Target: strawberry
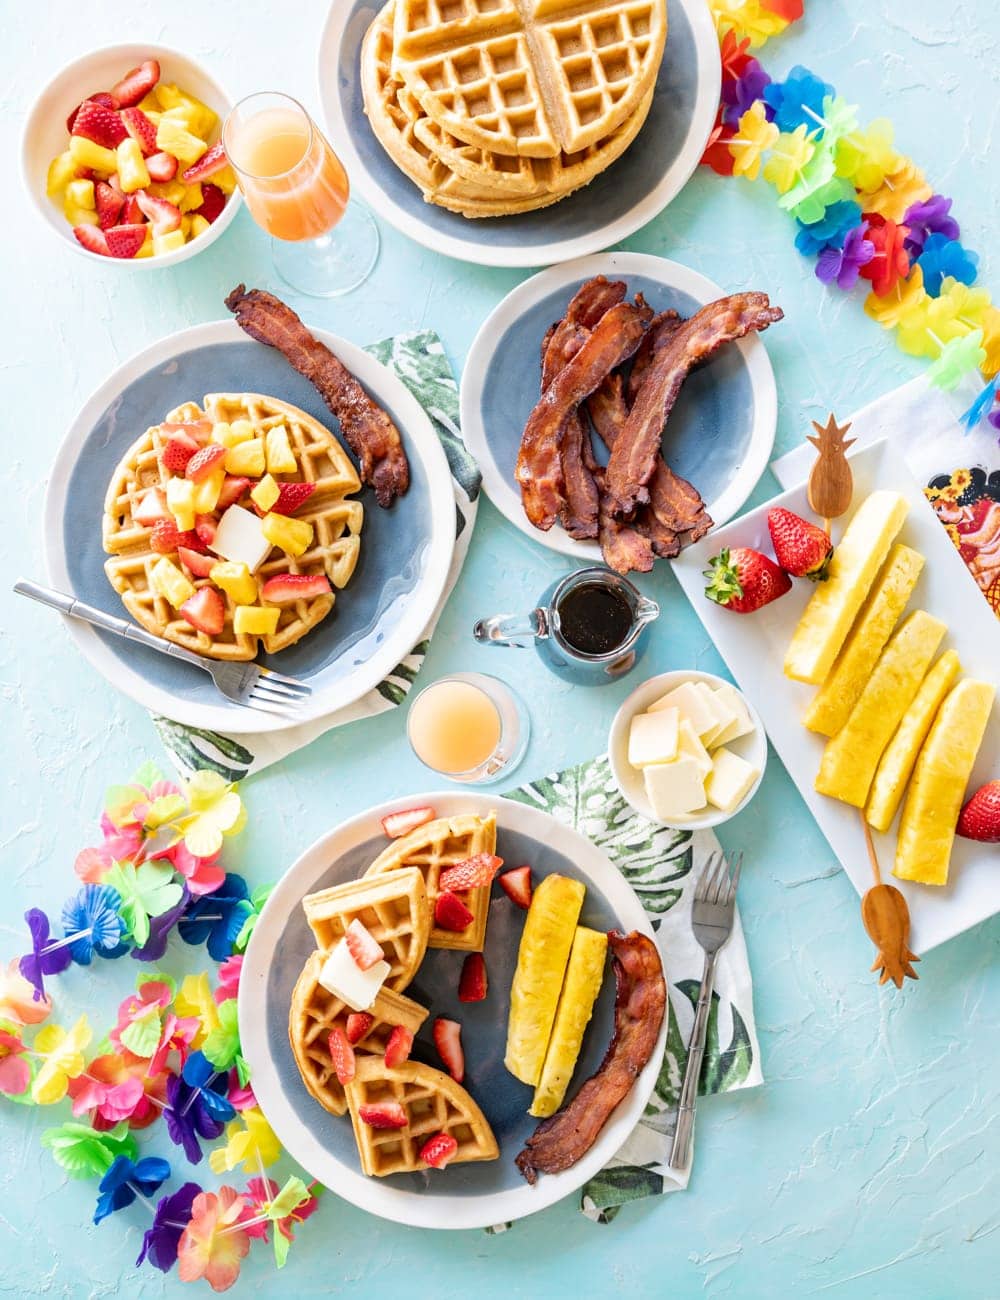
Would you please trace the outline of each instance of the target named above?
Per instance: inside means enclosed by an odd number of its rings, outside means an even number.
[[[213,424],[211,420],[204,419],[195,421],[173,422],[165,422],[159,426],[162,431],[168,434],[181,433],[193,441],[196,447],[205,445],[210,438],[213,430]]]
[[[173,473],[180,475],[185,473],[189,462],[199,450],[198,445],[189,434],[181,430],[176,430],[168,439],[164,447],[161,459],[164,468]]]
[[[94,189],[95,205],[100,229],[105,230],[116,225],[124,204],[124,196],[105,181],[97,180]]]
[[[202,204],[195,210],[196,214],[202,216],[211,224],[215,221],[225,206],[226,198],[224,191],[214,184],[206,183],[202,186],[203,198]]]
[[[985,843],[1000,843],[1000,779],[995,779],[986,783],[977,790],[965,804],[958,820],[957,833],[964,838]]]
[[[439,1055],[448,1072],[455,1081],[461,1083],[464,1077],[464,1054],[461,1043],[461,1025],[456,1021],[444,1018],[436,1018],[433,1027],[433,1039]]]
[[[223,484],[217,503],[217,508],[220,512],[237,503],[250,486],[251,482],[250,478],[235,476],[227,476]]]
[[[196,591],[194,595],[182,604],[178,612],[188,622],[198,630],[210,636],[218,636],[222,632],[225,621],[225,605],[219,592],[214,586],[204,586]]]
[[[446,891],[438,894],[434,907],[434,922],[441,929],[457,932],[465,929],[474,919],[473,913],[456,894]]]
[[[405,1128],[408,1123],[407,1113],[400,1102],[382,1102],[371,1104],[359,1105],[358,1112],[360,1119],[369,1126],[376,1129],[398,1129]]]
[[[148,174],[153,182],[167,182],[173,179],[177,172],[178,162],[174,156],[164,151],[159,151],[145,159]]]
[[[120,142],[128,137],[128,133],[118,113],[104,104],[92,99],[83,102],[75,116],[71,134],[86,138],[106,148],[115,149]]]
[[[128,107],[138,104],[156,85],[160,78],[160,66],[156,59],[147,59],[138,66],[128,71],[122,79],[112,87],[111,93],[121,107]]]
[[[121,112],[120,116],[123,124],[129,135],[139,143],[143,155],[147,157],[157,154],[156,135],[156,127],[150,118],[138,107],[126,107]]]
[[[436,815],[434,809],[428,806],[409,809],[390,814],[380,820],[383,830],[388,838],[399,838],[420,826],[434,819]]]
[[[215,556],[196,551],[179,544],[177,548],[179,558],[194,577],[208,578],[213,567],[218,561]]]
[[[477,1002],[486,999],[488,988],[488,979],[483,953],[474,952],[468,954],[464,961],[460,979],[458,996],[461,1002]]]
[[[510,899],[518,906],[526,910],[530,907],[532,895],[531,868],[527,865],[523,865],[503,873],[499,878],[499,884]]]
[[[89,225],[73,227],[73,233],[78,242],[89,252],[104,256],[110,256],[106,238],[104,233],[100,228]]]
[[[429,1166],[436,1169],[444,1169],[457,1152],[458,1148],[457,1140],[449,1134],[439,1133],[434,1135],[420,1148],[419,1159]]]
[[[167,509],[164,493],[159,488],[150,488],[145,491],[133,509],[133,516],[136,522],[149,528],[158,520],[169,519],[170,515]]]
[[[176,528],[176,524],[172,517],[156,520],[152,527],[152,533],[150,541],[151,548],[158,554],[170,554],[182,546],[200,552],[202,548],[199,540],[193,531],[182,532]]]
[[[356,966],[365,972],[385,957],[383,949],[359,919],[355,918],[347,928],[344,938],[349,953]]]
[[[302,482],[285,482],[279,484],[279,497],[272,508],[273,512],[286,515],[294,514],[311,496],[315,490],[315,484]]]
[[[829,534],[817,525],[783,508],[773,508],[768,515],[768,527],[777,561],[785,571],[795,577],[804,577],[816,581],[825,581],[828,576],[828,567],[834,549]]]
[[[348,1014],[346,1025],[346,1036],[349,1043],[353,1045],[357,1043],[366,1036],[374,1024],[374,1016],[367,1012],[357,1012]]]
[[[106,92],[96,92],[87,96],[87,100],[95,102],[111,110],[117,110],[120,106],[117,100],[110,94]],[[73,126],[77,115],[85,100],[76,106],[66,119],[66,128],[68,133],[73,134]]]
[[[344,1031],[339,1026],[335,1026],[331,1031],[328,1037],[328,1049],[338,1082],[342,1085],[347,1085],[354,1079],[356,1066],[355,1052]]]
[[[187,184],[197,183],[208,178],[229,165],[220,140],[207,149],[203,155],[183,172],[182,179]]]
[[[705,596],[731,611],[743,614],[753,612],[772,602],[788,592],[792,586],[790,577],[770,559],[759,552],[744,546],[723,550],[709,561],[710,567],[703,575],[710,580],[705,589]]]
[[[216,442],[200,448],[188,461],[185,472],[186,478],[196,483],[204,482],[226,456],[226,448]]]
[[[151,221],[154,235],[158,236],[172,232],[180,227],[182,214],[177,206],[142,189],[135,192],[138,203],[143,213]]]
[[[396,1025],[392,1030],[386,1048],[384,1056],[384,1063],[387,1068],[395,1068],[409,1058],[413,1043],[413,1033],[403,1025]]]
[[[195,524],[195,533],[204,546],[209,547],[214,542],[217,530],[217,524],[214,516],[210,514],[197,514]]]
[[[461,891],[490,885],[496,873],[503,864],[503,859],[487,853],[480,853],[442,872],[439,879],[439,889],[443,891]]]
[[[145,220],[145,216],[139,204],[136,193],[125,196],[120,221],[124,224],[140,224]]]
[[[332,588],[328,579],[322,574],[313,575],[305,574],[282,574],[268,579],[263,585],[261,592],[262,600],[278,605],[291,604],[302,599],[311,599],[331,592]]]
[[[133,258],[145,242],[146,232],[146,224],[136,225],[130,225],[122,224],[109,227],[105,232],[108,248],[111,256],[116,258],[127,259]]]

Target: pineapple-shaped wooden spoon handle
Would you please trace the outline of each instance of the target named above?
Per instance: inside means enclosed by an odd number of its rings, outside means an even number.
[[[860,814],[864,832],[866,845],[876,882],[863,896],[861,907],[863,923],[877,950],[877,955],[871,969],[880,972],[880,985],[891,979],[899,989],[905,978],[919,979],[911,963],[921,960],[908,947],[910,921],[907,903],[901,892],[893,886],[882,883],[880,869],[869,826],[862,810]]]
[[[807,496],[810,507],[823,521],[824,530],[829,531],[830,521],[845,513],[850,505],[853,492],[853,474],[845,455],[846,451],[856,440],[844,438],[852,425],[839,426],[832,412],[825,427],[814,421],[813,425],[817,436],[807,435],[807,439],[818,451],[819,455],[811,470],[808,482]]]

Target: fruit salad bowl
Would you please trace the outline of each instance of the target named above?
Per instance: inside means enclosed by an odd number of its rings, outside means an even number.
[[[21,162],[23,182],[42,221],[79,253],[106,266],[160,268],[187,260],[213,243],[231,223],[242,200],[238,188],[226,196],[222,209],[197,225],[201,232],[190,236],[190,219],[186,241],[176,247],[161,246],[153,255],[111,255],[97,251],[104,231],[96,225],[84,225],[84,229],[95,232],[89,248],[74,235],[74,224],[68,217],[64,185],[53,198],[50,191],[50,164],[66,152],[71,140],[67,120],[81,102],[101,92],[109,92],[129,71],[152,59],[160,65],[160,83],[173,87],[211,109],[218,119],[208,133],[210,146],[221,137],[221,126],[233,102],[210,73],[191,57],[159,44],[114,44],[89,53],[64,67],[43,90],[28,114],[22,139]],[[178,186],[186,162],[181,158],[176,175]],[[154,188],[163,192],[165,185],[154,181]]]

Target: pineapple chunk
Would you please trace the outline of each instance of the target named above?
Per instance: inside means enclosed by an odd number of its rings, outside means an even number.
[[[899,543],[894,547],[884,568],[855,623],[831,672],[811,702],[803,720],[806,729],[831,737],[844,726],[866,683],[919,577],[925,562],[920,554]]]
[[[176,250],[183,247],[186,241],[183,230],[178,229],[162,235],[153,235],[153,254],[162,255]]]
[[[108,175],[118,171],[118,160],[115,151],[105,148],[82,136],[71,136],[69,150],[76,166],[90,169]]]
[[[195,239],[210,229],[211,223],[204,217],[199,214],[192,214],[191,218],[190,235],[190,239]]]
[[[287,427],[282,424],[267,431],[266,438],[266,451],[267,469],[270,474],[295,473],[297,467],[297,462],[290,445]]]
[[[73,179],[66,187],[64,201],[66,205],[93,210],[96,208],[94,181],[85,179]]]
[[[46,191],[49,197],[57,197],[62,194],[68,184],[76,178],[78,164],[69,149],[52,159],[48,169],[46,183]]]
[[[201,184],[196,183],[184,185],[184,193],[181,197],[178,205],[182,212],[189,212],[200,207],[204,200]]]
[[[990,683],[965,678],[954,687],[941,706],[919,758],[901,818],[893,874],[898,878],[933,885],[946,885],[948,878],[952,844],[965,790],[991,714],[996,688]]]
[[[575,933],[544,1064],[529,1112],[533,1116],[546,1117],[555,1113],[561,1105],[578,1059],[585,1029],[592,1015],[593,1007],[603,982],[607,942],[606,933],[578,926]]]
[[[189,93],[181,91],[175,84],[160,82],[155,90],[160,109],[167,115],[173,112],[183,116],[190,124],[190,129],[199,135],[207,137],[218,122],[218,117],[212,109]]]
[[[99,220],[96,211],[85,208],[76,207],[66,204],[64,208],[64,214],[71,226],[90,225],[99,225]]]
[[[174,563],[164,555],[156,563],[150,572],[150,582],[153,589],[171,604],[177,610],[195,594],[195,587]]]
[[[159,116],[163,106],[157,98],[155,89],[151,91],[139,102],[138,107],[148,116],[154,112]]]
[[[220,444],[228,449],[248,440],[253,434],[252,426],[246,421],[241,420],[230,423],[223,421],[215,423],[213,427],[212,441]]]
[[[269,511],[279,498],[280,490],[276,481],[269,472],[251,491],[250,497],[260,509],[265,512]]]
[[[150,178],[139,143],[130,136],[117,146],[117,167],[121,188],[127,194],[147,187],[150,183]]]
[[[173,477],[167,481],[166,494],[167,506],[174,519],[178,529],[183,532],[194,528],[196,511],[195,504],[195,484],[186,478]]]
[[[957,652],[950,650],[945,652],[924,679],[911,706],[882,757],[872,785],[866,809],[866,817],[870,825],[882,832],[886,831],[894,818],[918,756],[940,706],[958,675],[961,667]]]
[[[186,187],[182,182],[175,180],[167,182],[157,182],[150,184],[147,188],[147,192],[165,200],[178,207],[185,193]]]
[[[819,583],[796,629],[785,657],[784,672],[791,679],[817,685],[824,681],[877,574],[908,512],[908,503],[899,493],[882,490],[868,496],[855,513],[832,557],[827,581]]]
[[[144,242],[135,255],[135,258],[140,258],[151,257],[153,254],[153,239],[151,227],[147,225]]]
[[[212,566],[209,576],[211,581],[228,595],[237,605],[249,606],[258,598],[258,586],[247,565],[241,562],[221,561]]]
[[[234,611],[234,630],[237,635],[253,635],[262,636],[271,635],[276,631],[281,611],[275,606],[238,605]]]
[[[521,936],[516,969],[511,988],[505,1063],[507,1070],[522,1082],[536,1087],[542,1075],[561,988],[585,895],[585,886],[578,880],[553,873],[544,878],[534,892]]]
[[[156,142],[158,150],[164,151],[173,155],[185,166],[190,166],[207,150],[206,141],[188,131],[181,122],[164,114],[157,126]]]
[[[237,186],[237,182],[235,174],[230,166],[226,166],[211,176],[210,181],[224,192],[227,197],[232,195]]]
[[[208,514],[215,510],[226,475],[225,470],[220,468],[212,472],[203,480],[195,485],[194,500],[194,506],[196,514]]]
[[[259,478],[263,476],[266,469],[264,439],[254,438],[239,443],[228,448],[225,463],[226,471],[232,475]]]
[[[930,663],[947,629],[944,623],[919,609],[911,615],[888,643],[844,727],[826,745],[815,786],[818,792],[861,808],[865,805],[878,762],[903,716],[912,702]]]
[[[261,529],[266,539],[292,557],[299,557],[307,551],[313,540],[314,528],[309,522],[270,512],[263,517]]]

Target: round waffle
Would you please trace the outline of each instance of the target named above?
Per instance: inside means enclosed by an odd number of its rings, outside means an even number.
[[[147,488],[165,488],[172,475],[162,464],[163,451],[170,434],[162,425],[207,420],[213,423],[249,419],[258,435],[284,424],[297,467],[295,472],[278,476],[281,483],[304,482],[314,484],[314,492],[293,516],[313,526],[313,541],[297,559],[274,547],[256,573],[260,583],[278,574],[326,574],[335,590],[343,589],[353,573],[359,555],[364,506],[346,498],[361,488],[358,476],[344,449],[327,429],[300,409],[269,396],[248,393],[206,395],[202,408],[190,401],[171,411],[160,425],[151,426],[125,453],[114,472],[106,495],[103,519],[103,544],[110,557],[105,563],[105,572],[132,617],[144,628],[201,655],[224,660],[249,661],[256,657],[260,644],[269,655],[297,642],[333,609],[335,593],[328,593],[281,606],[275,633],[261,636],[235,633],[233,622],[237,602],[220,590],[225,609],[223,632],[212,636],[185,621],[150,582],[151,569],[162,557],[151,545],[152,529],[136,521],[135,512]],[[191,577],[195,589],[212,584],[208,578]],[[176,550],[167,557],[180,566]]]

